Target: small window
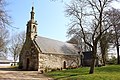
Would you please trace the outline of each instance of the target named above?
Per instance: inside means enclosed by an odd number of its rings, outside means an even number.
[[[34,25],[33,24],[33,28],[36,33],[36,26]]]

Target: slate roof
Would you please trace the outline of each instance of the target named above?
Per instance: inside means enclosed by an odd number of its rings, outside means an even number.
[[[75,46],[75,45],[68,43],[63,42],[56,40],[51,39],[39,36],[37,36],[35,40],[36,43],[39,47],[43,54],[44,53],[48,53],[57,54],[70,55],[78,55],[78,51],[76,47]]]

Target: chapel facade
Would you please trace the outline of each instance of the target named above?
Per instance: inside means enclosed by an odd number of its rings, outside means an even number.
[[[72,44],[63,42],[56,40],[51,39],[43,37],[37,35],[37,23],[34,19],[34,7],[32,7],[31,16],[31,17],[27,24],[26,37],[26,39],[21,51],[19,61],[19,66],[21,69],[28,70],[37,70],[43,72],[46,68],[53,69],[62,69],[72,67],[77,67],[81,64],[81,60],[79,54],[78,55],[78,50],[76,46]]]

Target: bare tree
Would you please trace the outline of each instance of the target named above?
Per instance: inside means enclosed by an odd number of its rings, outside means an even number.
[[[117,64],[120,64],[120,60],[119,56],[120,58],[119,52],[120,40],[119,42],[120,38],[120,10],[118,9],[113,8],[111,9],[110,10],[106,12],[107,18],[109,22],[109,26],[110,25],[113,27],[111,28],[113,32],[114,37],[113,35],[111,39],[113,44],[114,42],[116,47],[117,53]]]
[[[5,0],[0,0],[0,51],[2,51],[6,53],[7,49],[6,44],[7,46],[8,41],[8,37],[9,33],[6,27],[6,23],[8,26],[10,24],[9,20],[10,21],[9,19],[11,18],[7,15],[7,11],[5,9],[6,4]]]
[[[68,43],[74,44],[78,44],[78,43],[77,39],[73,37],[72,39],[71,37],[71,39],[66,42]]]
[[[91,48],[87,45],[85,44],[82,38],[82,33],[79,31],[75,31],[71,30],[67,32],[68,36],[70,35],[74,35],[73,36],[70,40],[67,41],[68,43],[77,44],[77,47],[84,52],[87,51],[91,51]],[[92,41],[91,40],[91,33],[87,32],[85,32],[85,34],[87,37],[87,42],[88,40],[91,44]],[[78,28],[77,30],[79,30]]]
[[[85,43],[86,44],[92,48],[92,62],[91,64],[89,73],[91,74],[94,73],[95,62],[97,57],[96,55],[97,53],[97,45],[102,36],[105,32],[110,26],[108,26],[102,22],[105,22],[105,18],[104,14],[103,14],[106,9],[107,11],[107,6],[114,0],[74,0],[74,1],[72,0],[71,3],[71,5],[67,5],[67,9],[66,10],[67,16],[71,17],[71,21],[69,31],[71,31],[73,29],[77,28],[82,31],[82,35],[83,35],[82,37]],[[92,43],[89,42],[86,35],[85,36],[85,32],[88,32],[92,34],[91,36],[92,38]]]
[[[6,12],[5,7],[7,4],[5,0],[0,0],[0,27],[6,27],[6,25],[10,25],[10,16],[8,16],[7,11]]]
[[[14,62],[16,62],[18,60],[20,52],[25,41],[25,33],[23,31],[22,33],[15,35],[14,36],[11,41],[11,45],[10,49],[9,49],[13,58]]]
[[[8,30],[4,27],[1,27],[0,30],[0,53],[1,51],[6,53],[7,47],[7,45],[9,41],[9,34]]]
[[[4,51],[3,52],[7,53],[7,44],[9,41],[8,42],[9,34],[9,33],[6,26],[10,25],[10,16],[8,16],[7,11],[6,12],[5,7],[7,4],[5,0],[0,0],[0,51]]]
[[[101,38],[100,41],[100,47],[102,58],[103,63],[102,64],[104,67],[106,64],[107,53],[108,51],[109,46],[109,42],[110,36],[109,38],[110,34],[109,32],[105,32]]]

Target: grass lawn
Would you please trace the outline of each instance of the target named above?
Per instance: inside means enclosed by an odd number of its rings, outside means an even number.
[[[45,75],[49,76],[55,79],[56,80],[120,80],[120,65],[106,65],[108,66],[100,67],[96,67],[95,69],[95,73],[93,74],[89,74],[89,68],[88,67],[84,67],[76,69],[71,69],[60,71],[56,71],[45,73]]]

